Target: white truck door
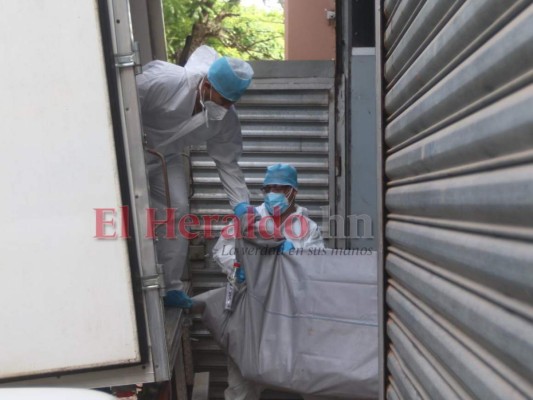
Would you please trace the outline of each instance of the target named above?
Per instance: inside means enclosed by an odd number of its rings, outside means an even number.
[[[2,204],[0,208],[1,278],[4,286],[0,292],[0,381],[16,380],[26,377],[45,376],[137,364],[137,382],[154,380],[169,374],[154,372],[150,363],[144,366],[139,336],[145,327],[149,332],[153,352],[147,356],[150,361],[164,354],[164,335],[158,293],[148,295],[144,292],[138,309],[132,287],[132,266],[155,269],[152,243],[132,244],[119,237],[129,235],[122,230],[119,208],[124,202],[125,192],[135,199],[146,200],[146,187],[137,193],[118,179],[121,174],[135,180],[133,168],[121,166],[116,152],[114,130],[99,14],[108,5],[106,1],[36,0],[13,1],[0,0],[0,55],[0,117],[2,132],[0,136]],[[106,212],[105,219],[116,221],[102,225],[105,237],[117,233],[117,239],[98,239],[96,209],[115,208],[118,213]],[[137,156],[138,171],[144,171],[141,145],[136,155],[126,148],[124,158],[129,162]],[[149,319],[160,327],[160,332],[146,326],[141,312],[151,308],[156,310]],[[146,250],[150,264],[139,259],[143,245]],[[112,381],[99,374],[98,381],[111,385]],[[131,228],[141,230],[134,214]],[[81,379],[72,378],[67,383],[78,385]],[[118,384],[129,381],[125,376]]]

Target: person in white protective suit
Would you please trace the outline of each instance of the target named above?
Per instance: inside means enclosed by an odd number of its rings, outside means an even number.
[[[255,217],[263,218],[273,216],[278,211],[281,224],[280,229],[281,234],[285,239],[279,251],[285,252],[295,249],[324,249],[323,239],[319,228],[316,223],[309,218],[307,209],[295,203],[298,188],[296,168],[287,164],[277,164],[268,167],[263,183],[262,191],[264,195],[264,202],[259,206],[254,208]],[[229,235],[221,235],[213,249],[213,258],[227,275],[231,273],[235,260],[235,239]],[[266,237],[274,230],[268,224],[273,221],[270,217],[265,225]],[[225,232],[235,232],[227,227]],[[260,237],[261,231],[253,234]],[[238,272],[242,274],[242,268]]]
[[[287,164],[277,164],[268,167],[263,183],[262,191],[264,195],[264,203],[254,209],[256,226],[260,226],[257,221],[263,218],[280,214],[280,234],[285,238],[280,247],[280,252],[288,252],[292,249],[324,249],[324,244],[320,230],[316,223],[309,218],[307,209],[295,203],[298,186],[296,169],[292,166]],[[259,400],[262,391],[266,388],[244,379],[238,367],[229,356],[228,361],[228,387],[224,392],[225,400]],[[221,236],[213,249],[213,257],[222,269],[229,275],[232,270],[235,260],[235,238]],[[241,267],[237,269],[237,280],[242,283],[246,278]],[[303,395],[304,400],[318,400],[323,398],[315,396]],[[261,233],[255,230],[254,237],[260,237]],[[243,233],[247,228],[242,228]],[[273,221],[270,217],[267,221]]]
[[[189,212],[188,177],[184,163],[183,149],[188,145],[207,144],[207,152],[215,163],[223,186],[236,215],[240,215],[249,202],[249,195],[243,174],[237,163],[242,151],[242,140],[240,124],[233,104],[238,100],[248,87],[254,74],[251,66],[242,60],[219,56],[214,49],[203,45],[193,53],[184,67],[157,60],[149,63],[143,67],[143,73],[136,77],[144,132],[148,151],[146,157],[151,207],[157,209],[156,220],[167,220],[167,207],[176,209],[174,225],[176,236],[167,238],[165,224],[158,225],[155,232],[157,237],[156,246],[158,262],[163,265],[166,289],[165,306],[183,306],[186,299],[183,292],[181,278],[186,264],[188,241],[177,231],[179,220]],[[161,158],[154,154],[154,150],[164,157],[168,179],[168,194],[166,188]]]

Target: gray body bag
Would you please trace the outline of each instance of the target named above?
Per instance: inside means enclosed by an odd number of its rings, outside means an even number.
[[[205,303],[202,320],[221,347],[238,365],[244,378],[266,386],[312,395],[354,399],[376,399],[378,390],[377,270],[376,253],[365,255],[338,255],[342,250],[323,249],[299,250],[297,254],[266,254],[268,249],[258,247],[251,243],[237,240],[237,256],[245,270],[247,284],[236,293],[232,312],[224,311],[225,288],[215,289],[195,297],[197,301]]]

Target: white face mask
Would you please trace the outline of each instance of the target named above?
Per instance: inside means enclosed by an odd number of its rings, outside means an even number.
[[[222,120],[225,116],[228,110],[224,107],[219,105],[212,101],[205,101],[204,107],[207,114],[208,121],[209,120]]]
[[[206,125],[209,126],[209,120],[218,121],[222,120],[225,116],[228,110],[224,107],[210,100],[206,100],[204,101],[202,94],[200,97],[200,104],[202,105],[206,118]],[[201,88],[205,78],[200,82],[199,89],[201,94]],[[210,90],[210,99],[211,99],[211,88]]]

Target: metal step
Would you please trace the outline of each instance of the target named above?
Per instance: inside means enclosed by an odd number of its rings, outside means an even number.
[[[221,351],[219,346],[215,341],[214,339],[205,337],[201,340],[195,341],[192,343],[192,347],[193,351],[204,352],[216,352]]]

